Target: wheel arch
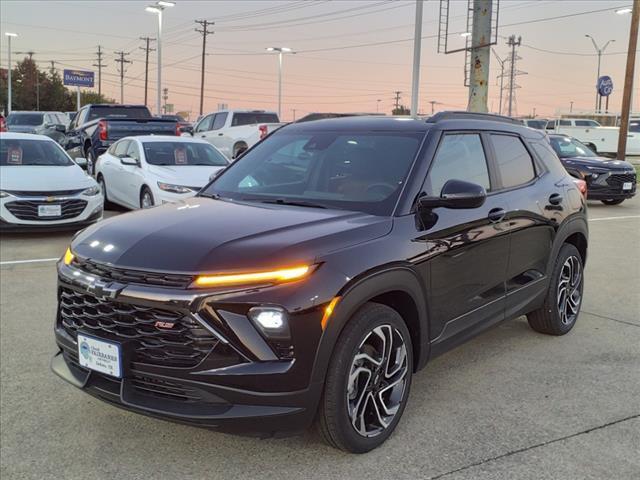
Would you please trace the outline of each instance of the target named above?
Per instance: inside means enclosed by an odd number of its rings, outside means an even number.
[[[574,245],[578,250],[582,258],[583,264],[586,264],[588,247],[588,226],[585,216],[578,216],[570,219],[563,223],[556,234],[550,257],[547,271],[550,272],[553,267],[556,258],[563,244],[568,243]]]
[[[334,347],[342,331],[354,314],[365,304],[369,302],[381,303],[397,311],[406,323],[411,336],[414,362],[414,371],[420,370],[426,363],[429,357],[429,330],[427,312],[427,305],[421,280],[411,266],[402,265],[388,267],[369,272],[352,280],[339,292],[340,300],[337,304],[323,333],[316,357],[313,376],[313,382],[323,382]]]

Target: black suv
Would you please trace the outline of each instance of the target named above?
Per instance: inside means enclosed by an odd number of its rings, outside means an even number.
[[[567,135],[559,134],[550,134],[549,139],[550,143],[566,170],[573,176],[584,180],[587,185],[587,200],[599,200],[606,205],[619,205],[625,200],[633,197],[636,193],[636,173],[633,165],[625,161],[617,160],[599,156],[578,140]]]
[[[557,336],[573,328],[580,310],[588,234],[584,199],[542,134],[504,117],[448,112],[423,120],[406,118],[354,117],[290,124],[258,143],[192,199],[107,219],[77,235],[59,265],[59,302],[55,331],[59,352],[52,360],[53,371],[72,384],[112,404],[144,414],[229,431],[274,434],[300,432],[316,420],[325,439],[337,448],[361,453],[379,446],[393,432],[406,406],[413,374],[430,360],[501,321],[526,315],[533,330]]]

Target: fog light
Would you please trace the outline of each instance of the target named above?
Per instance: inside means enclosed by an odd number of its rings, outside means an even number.
[[[249,310],[249,317],[262,328],[268,330],[274,330],[281,331],[286,325],[287,318],[286,317],[286,312],[282,309],[275,307],[255,307]]]

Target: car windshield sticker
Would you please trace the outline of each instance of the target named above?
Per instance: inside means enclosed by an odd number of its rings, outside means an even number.
[[[17,146],[10,146],[7,150],[7,163],[11,165],[22,165],[23,152],[21,147]]]
[[[176,148],[174,151],[174,157],[176,165],[183,165],[187,164],[187,154],[186,149],[182,148]]]

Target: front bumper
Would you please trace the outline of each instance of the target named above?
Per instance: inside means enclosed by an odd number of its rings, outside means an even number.
[[[147,336],[141,342],[135,332],[118,330],[111,322],[111,317],[122,324],[130,321],[111,314],[108,309],[108,300],[94,296],[82,270],[59,264],[59,305],[55,331],[56,342],[59,348],[51,363],[52,371],[70,383],[92,395],[122,408],[164,419],[236,433],[267,435],[300,433],[312,423],[323,384],[310,382],[315,353],[321,333],[320,324],[321,309],[316,309],[291,316],[293,356],[267,341],[245,315],[224,313],[230,321],[214,313],[224,309],[239,312],[247,305],[256,305],[255,292],[204,292],[130,284],[119,289],[114,301],[119,312],[131,307],[148,315],[156,311],[188,317],[190,322],[197,321],[193,336],[201,335],[202,326],[214,335],[210,339],[211,350],[204,357],[191,364],[176,365],[171,359],[157,361],[139,350],[143,341],[149,344],[157,332],[135,324]],[[80,366],[78,357],[77,332],[121,343],[123,371],[121,380]],[[67,322],[70,316],[82,317],[89,309],[98,323],[78,321],[78,328],[68,328]],[[77,298],[99,303],[95,310],[80,304]],[[284,292],[274,291],[270,299],[277,300]],[[71,304],[64,298],[72,298]]]
[[[51,197],[29,196],[10,196],[0,200],[0,229],[5,230],[25,230],[36,229],[55,230],[88,225],[101,219],[103,214],[103,198],[101,194],[90,196],[81,194],[70,196]],[[62,215],[58,217],[38,217],[38,205],[55,205],[60,203]]]
[[[607,172],[609,173],[599,174],[595,179],[593,175],[588,175],[584,177],[587,182],[587,199],[592,200],[625,199],[631,198],[636,195],[637,185],[637,180],[635,172],[623,173]],[[631,184],[631,189],[624,189],[625,184]]]

